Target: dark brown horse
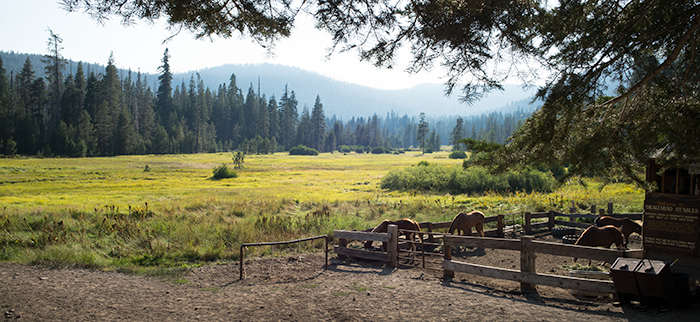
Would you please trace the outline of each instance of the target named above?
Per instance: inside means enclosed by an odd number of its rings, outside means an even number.
[[[617,227],[621,232],[624,237],[624,242],[625,248],[628,244],[629,240],[629,236],[633,233],[642,234],[642,228],[639,224],[628,218],[616,218],[609,216],[598,216],[594,222],[597,227],[601,227],[611,225]]]
[[[420,226],[417,222],[409,218],[405,218],[400,220],[395,221],[385,220],[375,227],[371,232],[376,233],[387,233],[388,225],[392,224],[397,225],[399,230],[405,230],[420,231]],[[408,241],[413,241],[416,235],[421,243],[422,241],[422,234],[418,233],[408,232],[401,232],[398,234],[403,234]],[[372,248],[373,241],[366,241],[364,248]],[[415,244],[411,242],[411,248],[415,251]],[[386,244],[383,244],[382,247],[383,251],[386,251]]]
[[[453,234],[453,231],[457,233],[461,232],[461,235],[472,235],[472,227],[474,227],[476,231],[478,236],[484,237],[483,225],[484,223],[484,214],[478,211],[473,211],[467,214],[460,212],[453,220],[450,225],[448,233]]]
[[[622,234],[618,228],[609,224],[608,226],[601,227],[591,226],[585,230],[576,242],[575,245],[583,246],[600,247],[610,248],[613,243],[615,244],[618,249],[627,249],[623,242]],[[578,258],[575,257],[573,259],[575,263]],[[590,258],[588,264],[589,266],[591,262]]]

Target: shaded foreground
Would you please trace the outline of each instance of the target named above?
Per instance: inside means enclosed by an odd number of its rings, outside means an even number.
[[[143,321],[191,321],[196,320],[219,321],[408,321],[429,320],[452,321],[473,319],[477,321],[651,321],[686,321],[700,315],[700,309],[695,302],[690,309],[675,311],[614,306],[610,299],[575,298],[566,290],[540,286],[537,293],[525,294],[520,292],[518,283],[459,274],[453,280],[442,280],[441,271],[384,267],[372,262],[341,260],[332,255],[328,271],[323,269],[324,258],[322,253],[252,260],[246,267],[247,279],[238,280],[238,265],[234,263],[197,268],[180,280],[168,281],[156,278],[82,269],[50,269],[0,262],[0,305],[6,319],[25,321],[95,321],[118,320]]]

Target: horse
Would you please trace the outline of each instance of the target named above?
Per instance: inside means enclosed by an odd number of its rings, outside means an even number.
[[[450,225],[449,230],[449,234],[457,233],[457,231],[461,231],[461,235],[472,235],[472,227],[474,227],[476,231],[478,236],[484,237],[483,225],[484,221],[484,214],[478,211],[473,211],[467,214],[460,212],[453,220]]]
[[[407,218],[395,221],[384,220],[371,231],[373,233],[387,233],[388,225],[393,224],[397,226],[399,230],[404,230],[420,231],[420,225],[414,220]],[[408,232],[400,232],[398,233],[405,236],[408,241],[413,241],[416,235],[422,244],[422,234],[418,233]],[[373,241],[367,240],[364,246],[366,248],[372,248]],[[411,249],[415,251],[415,244],[411,242]],[[386,253],[386,244],[382,244],[382,248]]]
[[[622,233],[617,227],[610,225],[602,227],[598,227],[592,225],[584,231],[582,235],[578,239],[575,244],[579,246],[587,246],[596,247],[601,246],[609,249],[613,243],[615,244],[618,249],[627,249],[623,242]],[[576,262],[578,258],[574,257],[572,261]],[[590,258],[588,265],[592,264]]]
[[[626,248],[629,241],[629,236],[633,233],[642,234],[642,228],[639,224],[628,218],[616,218],[609,216],[603,216],[599,215],[594,221],[594,222],[597,227],[601,227],[609,225],[612,225],[616,227],[620,230],[624,237],[624,244]]]

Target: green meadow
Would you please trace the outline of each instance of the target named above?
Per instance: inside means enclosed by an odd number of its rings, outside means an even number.
[[[614,203],[616,212],[641,212],[644,192],[629,184],[601,185],[593,180],[584,186],[577,183],[564,184],[551,193],[500,193],[486,192],[467,195],[452,195],[427,191],[389,191],[380,188],[380,179],[392,170],[415,166],[422,161],[447,167],[461,167],[462,160],[449,159],[447,152],[424,154],[409,152],[402,154],[323,153],[317,156],[291,156],[285,153],[270,155],[247,155],[236,179],[212,179],[212,169],[223,164],[233,170],[232,153],[123,156],[99,158],[16,158],[0,159],[0,260],[56,266],[69,266],[141,272],[170,270],[211,263],[237,260],[241,243],[287,240],[323,234],[331,235],[334,229],[359,230],[374,226],[383,219],[413,218],[418,221],[450,221],[458,211],[480,210],[488,216],[503,213],[556,210],[566,212],[575,204],[579,212],[586,212],[592,203],[604,208],[609,202]],[[323,246],[320,241],[303,245],[249,249],[256,255],[274,255],[280,252],[317,249]]]

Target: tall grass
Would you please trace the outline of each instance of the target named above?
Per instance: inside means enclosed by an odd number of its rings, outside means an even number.
[[[426,155],[410,152],[403,154],[321,154],[312,158],[283,154],[247,156],[245,166],[238,170],[238,178],[211,180],[211,169],[230,160],[230,154],[125,156],[110,158],[58,159],[0,159],[0,260],[56,266],[70,266],[140,272],[156,269],[175,271],[205,263],[236,260],[242,243],[287,240],[323,234],[331,235],[335,229],[360,230],[374,226],[383,219],[410,218],[420,221],[450,221],[458,211],[480,210],[489,215],[519,211],[567,210],[573,205],[582,209],[591,204],[603,205],[613,201],[618,212],[642,211],[643,192],[631,186],[620,184],[608,186],[600,190],[593,181],[586,187],[574,184],[565,185],[549,193],[520,191],[507,193],[488,192],[463,194],[416,189],[401,191],[382,189],[379,183],[394,169],[410,168],[421,160],[446,170],[461,165],[460,160],[448,159],[446,152]],[[317,242],[286,247],[249,249],[256,255],[269,254],[286,248],[308,250],[322,248],[324,243]],[[439,176],[436,180],[448,180]]]

